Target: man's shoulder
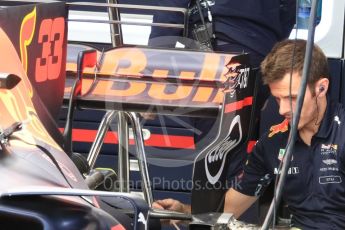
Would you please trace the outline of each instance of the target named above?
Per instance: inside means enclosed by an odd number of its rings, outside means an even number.
[[[343,128],[345,124],[345,106],[341,103],[333,101],[332,100],[330,104],[331,107],[330,111],[327,116],[330,117],[326,119],[330,119],[333,120],[337,122],[338,126],[341,125]]]

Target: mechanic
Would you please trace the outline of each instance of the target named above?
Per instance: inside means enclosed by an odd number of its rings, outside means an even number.
[[[161,6],[181,7],[190,9],[189,37],[195,39],[193,35],[203,24],[201,19],[203,19],[205,24],[210,25],[212,29],[211,38],[212,49],[216,51],[227,52],[232,53],[236,52],[243,53],[241,52],[249,53],[251,67],[258,68],[262,60],[276,42],[287,38],[291,31],[295,22],[296,12],[296,0],[198,0],[160,0],[157,4]],[[192,118],[191,122],[195,129],[195,139],[197,151],[204,149],[215,137],[218,127],[215,123],[216,120],[212,118]],[[156,27],[152,27],[149,44],[150,46],[161,47],[174,47],[183,31]],[[251,140],[257,140],[259,135],[260,123],[260,111],[269,95],[269,90],[267,86],[260,86],[256,103],[257,103],[256,118],[255,132],[250,135]],[[247,157],[245,145],[242,152],[232,159],[231,164],[228,165],[228,180],[233,182],[236,175],[240,172]],[[183,16],[179,13],[168,13],[161,11],[157,11],[154,15],[153,22],[178,23],[183,23]],[[266,197],[263,198],[260,203],[265,202]],[[200,7],[203,17],[200,16]],[[197,3],[201,3],[199,9]]]
[[[326,94],[329,87],[329,77],[327,60],[320,48],[314,45],[309,77],[298,127],[298,135],[283,192],[283,198],[286,202],[292,215],[292,227],[303,229],[345,229],[345,176],[344,156],[345,144],[344,140],[345,132],[345,112],[343,106],[328,99]],[[241,186],[228,190],[225,200],[224,211],[233,213],[237,219],[263,192],[269,183],[273,181],[278,173],[278,167],[284,155],[287,142],[289,138],[290,125],[301,81],[306,45],[304,40],[286,40],[275,45],[274,47],[261,64],[264,83],[268,85],[279,106],[279,113],[286,118],[282,123],[274,126],[258,141],[244,168],[244,172],[241,176]],[[190,212],[190,206],[182,204],[178,201],[169,199],[154,202],[152,207],[186,212]],[[290,86],[291,88],[291,102],[290,99]]]

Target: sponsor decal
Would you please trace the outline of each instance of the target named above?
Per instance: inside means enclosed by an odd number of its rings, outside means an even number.
[[[275,125],[270,128],[270,132],[268,136],[270,138],[274,136],[275,134],[282,133],[288,131],[288,121],[286,118],[283,122],[277,125]]]
[[[342,178],[340,176],[336,176],[332,175],[330,176],[325,176],[319,177],[319,183],[322,184],[338,183],[341,183],[342,182]]]
[[[332,149],[337,150],[337,147],[339,147],[335,144],[327,144],[329,145],[322,144],[321,147],[321,149],[329,150]]]
[[[320,172],[335,171],[335,172],[339,171],[338,164],[337,160],[336,159],[328,158],[329,159],[324,159],[323,158],[322,163],[326,165],[326,167],[322,167],[320,168]],[[328,148],[327,151],[329,154],[329,150],[334,149],[331,146],[333,145],[326,145],[328,146],[323,146]],[[335,151],[334,153],[336,153]]]
[[[242,139],[242,129],[240,121],[240,117],[238,114],[232,121],[230,127],[228,136],[218,145],[211,151],[209,152],[205,158],[205,167],[206,175],[208,180],[211,184],[215,184],[219,179],[223,171],[227,154],[234,148],[239,144]],[[212,164],[217,164],[215,163],[220,163],[220,166],[216,173],[211,173],[210,170]],[[238,137],[231,139],[233,138],[231,134],[232,134],[236,125],[238,125]]]
[[[228,65],[223,64],[229,62],[232,56],[220,54],[199,54],[184,52],[182,53],[173,51],[169,52],[157,50],[134,48],[120,48],[105,52],[103,61],[98,73],[106,78],[98,81],[97,80],[90,93],[95,96],[105,96],[120,100],[123,96],[128,100],[134,99],[138,101],[149,100],[158,103],[182,103],[186,100],[195,103],[203,103],[207,102],[217,104],[222,102],[223,98],[223,93],[220,88],[209,85],[199,85],[200,82],[208,83],[225,84],[230,75],[236,76],[240,74],[239,79],[245,74],[246,70],[238,69],[238,73],[231,74]],[[91,84],[94,84],[92,79],[83,79],[83,85],[82,94],[90,90]],[[156,62],[165,63],[177,63],[173,65],[168,65],[157,70]],[[150,79],[152,78],[161,79],[161,82],[141,81],[137,81],[144,77]],[[74,63],[69,63],[66,69],[76,73],[76,68]],[[174,79],[185,84],[168,83]],[[87,70],[84,73],[94,75],[94,70]],[[118,81],[109,81],[105,79],[110,76]],[[65,87],[65,94],[69,93],[70,87]],[[122,79],[132,79],[124,84]],[[244,82],[239,80],[239,85],[243,86]],[[188,66],[185,65],[187,59],[188,61]],[[193,58],[188,57],[193,54]]]
[[[327,160],[323,160],[322,162],[327,165],[330,165],[337,164],[337,160],[333,159],[325,159]]]
[[[288,175],[295,175],[300,173],[299,167],[290,167],[288,170]],[[278,170],[278,168],[274,168],[274,174],[277,175],[281,173],[281,170]]]
[[[338,147],[338,145],[336,144],[321,144],[321,155],[325,155],[332,154],[336,155]]]
[[[223,54],[186,52],[155,50],[130,47],[132,48],[122,48],[110,50],[104,53],[102,64],[99,69],[98,74],[102,76],[96,83],[91,79],[83,79],[82,94],[88,92],[89,96],[106,97],[109,101],[118,102],[124,102],[147,103],[156,105],[172,105],[178,107],[183,107],[188,106],[192,103],[196,105],[203,105],[208,102],[210,106],[218,109],[219,104],[223,102],[224,91],[229,92],[227,95],[233,94],[240,89],[248,88],[252,78],[249,78],[250,72],[250,68],[246,67],[245,61],[232,61],[233,55]],[[67,71],[76,73],[76,63],[70,62],[67,65]],[[94,69],[87,68],[84,72],[87,75],[94,75]],[[71,88],[68,84],[65,88],[65,96],[70,93]],[[157,62],[164,64],[164,65],[157,69]],[[164,63],[174,63],[172,66]],[[115,81],[108,81],[109,77]],[[112,107],[111,102],[108,106]],[[98,52],[98,56],[102,55]]]
[[[231,98],[235,95],[236,89],[238,88],[242,89],[247,88],[250,69],[251,68],[241,68],[242,65],[238,63],[230,63],[225,66],[228,68],[228,72],[224,75],[227,79],[225,83],[225,92],[230,92],[229,94]]]
[[[20,30],[19,41],[20,52],[21,60],[23,66],[26,73],[28,73],[28,47],[32,42],[35,31],[36,23],[36,7],[34,7],[34,8],[30,13],[25,16],[22,22]],[[33,96],[33,92],[32,87],[30,84],[29,90],[29,94],[32,99]]]
[[[320,168],[321,173],[322,172],[331,171],[339,171],[338,167],[322,167],[324,168]]]

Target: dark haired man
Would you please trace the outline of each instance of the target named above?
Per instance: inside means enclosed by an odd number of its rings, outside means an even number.
[[[181,7],[190,9],[189,26],[189,38],[195,39],[192,32],[193,29],[198,28],[202,25],[202,18],[206,24],[212,22],[213,31],[212,38],[213,51],[236,53],[249,53],[249,58],[251,67],[258,68],[261,62],[276,42],[286,39],[289,35],[295,23],[296,13],[296,0],[160,0],[156,3],[161,6]],[[198,151],[208,145],[214,138],[217,131],[214,118],[194,118],[190,120],[196,131],[194,137]],[[174,47],[178,37],[182,35],[182,31],[157,27],[152,27],[149,44],[150,46],[161,47]],[[250,138],[256,141],[259,135],[260,111],[269,95],[268,87],[260,85],[258,91],[257,108],[255,131]],[[229,181],[234,181],[234,177],[238,171],[242,170],[242,166],[247,156],[247,152],[243,151],[236,156],[228,167],[229,177]],[[183,15],[158,11],[154,15],[153,22],[178,23],[183,24]],[[196,3],[200,3],[202,17],[201,17]]]
[[[320,48],[315,45],[313,49],[312,62],[298,128],[298,135],[289,168],[283,192],[283,198],[292,214],[292,226],[301,229],[345,229],[345,169],[345,112],[342,105],[332,102],[327,97],[327,92],[329,88],[329,77],[327,60]],[[285,148],[289,138],[290,126],[300,86],[305,54],[306,42],[302,40],[286,40],[277,44],[262,62],[261,67],[264,83],[268,85],[279,106],[279,113],[286,118],[281,124],[275,125],[266,133],[258,141],[244,168],[244,172],[241,176],[241,185],[228,191],[225,199],[224,212],[231,212],[238,218],[263,192],[270,182],[274,181],[276,175],[280,173],[278,169],[280,162],[284,159]],[[154,207],[160,208],[179,207],[181,211],[187,211],[191,208],[174,200],[165,200],[154,203]]]

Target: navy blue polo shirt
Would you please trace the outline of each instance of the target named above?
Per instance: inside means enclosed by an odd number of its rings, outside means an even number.
[[[310,146],[306,145],[299,136],[296,142],[283,191],[283,198],[286,202],[292,214],[292,226],[304,229],[345,229],[345,169],[344,165],[345,149],[345,118],[344,109],[340,104],[334,103],[328,103],[325,115],[319,130],[312,138]],[[242,181],[235,189],[244,194],[251,196],[260,196],[270,182],[274,183],[274,179],[278,172],[278,167],[284,153],[290,129],[287,121],[272,127],[259,141],[256,145],[245,166]]]

